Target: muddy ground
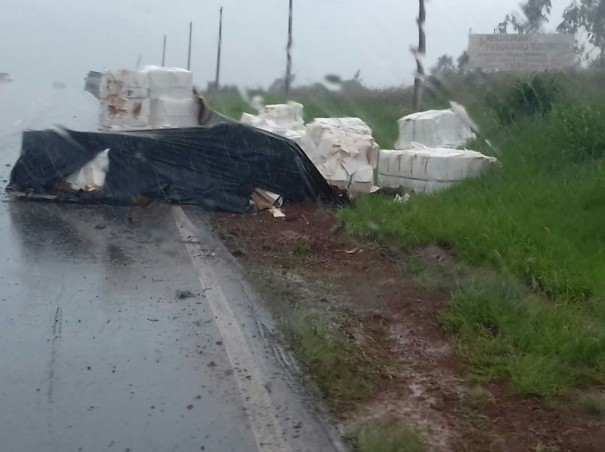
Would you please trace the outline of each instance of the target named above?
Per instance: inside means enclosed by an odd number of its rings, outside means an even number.
[[[569,403],[523,398],[517,395],[505,381],[479,385],[470,381],[464,373],[464,361],[457,356],[455,340],[446,335],[439,320],[442,312],[447,309],[449,296],[446,292],[425,289],[405,269],[406,251],[389,249],[371,240],[350,238],[339,224],[334,212],[309,204],[285,207],[286,219],[273,218],[268,212],[239,216],[223,214],[214,218],[214,226],[231,251],[248,269],[249,277],[259,283],[265,293],[273,293],[279,302],[274,307],[278,316],[285,310],[326,302],[334,309],[345,309],[366,326],[380,324],[382,328],[365,327],[364,333],[377,336],[361,345],[386,369],[378,378],[373,396],[354,408],[334,413],[344,426],[366,423],[391,424],[395,422],[420,428],[428,434],[430,450],[451,451],[601,451],[605,446],[605,426],[599,421],[569,408]],[[456,257],[435,245],[424,250],[423,256],[428,266],[438,266]]]

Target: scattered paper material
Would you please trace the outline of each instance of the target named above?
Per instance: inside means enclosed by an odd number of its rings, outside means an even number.
[[[251,200],[258,211],[271,209],[274,207],[280,208],[283,203],[283,199],[281,195],[257,188],[251,195]]]
[[[270,210],[274,218],[286,218],[286,216],[282,210],[280,208],[273,206]]]

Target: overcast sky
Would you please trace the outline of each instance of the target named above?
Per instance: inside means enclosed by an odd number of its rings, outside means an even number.
[[[59,79],[69,84],[80,84],[87,71],[136,66],[140,54],[142,65],[161,64],[163,34],[168,34],[167,66],[186,67],[189,20],[194,22],[192,64],[196,82],[203,87],[214,78],[219,6],[225,6],[222,82],[251,87],[268,85],[285,71],[288,0],[2,0],[0,15],[0,72],[9,72],[15,80],[51,82]],[[293,65],[298,84],[321,80],[326,74],[336,74],[349,79],[359,68],[363,81],[372,87],[408,83],[412,78],[414,63],[409,48],[417,42],[416,20],[418,0],[295,0]],[[469,29],[476,33],[490,33],[508,12],[518,10],[519,0],[427,0],[428,65],[432,65],[438,56],[448,53],[457,58],[467,46]],[[559,23],[563,10],[572,0],[553,0],[553,15],[548,27],[553,29]]]

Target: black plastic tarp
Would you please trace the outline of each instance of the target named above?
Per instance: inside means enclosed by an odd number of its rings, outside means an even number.
[[[11,173],[8,190],[23,193],[53,194],[59,184],[104,150],[109,149],[109,168],[103,190],[93,196],[96,201],[119,204],[130,204],[135,197],[141,196],[173,203],[203,205],[206,209],[241,213],[247,211],[251,194],[257,188],[280,194],[286,204],[307,200],[328,203],[341,203],[340,199],[299,146],[290,140],[239,123],[231,123],[204,127],[112,133],[79,132],[67,130],[28,131],[23,134],[21,154]],[[80,198],[90,200],[90,195]]]

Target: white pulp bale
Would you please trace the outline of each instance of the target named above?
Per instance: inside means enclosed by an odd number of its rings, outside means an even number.
[[[100,189],[104,186],[107,173],[109,169],[109,157],[108,155],[109,149],[106,149],[98,154],[95,158],[87,163],[74,173],[66,178],[66,181],[71,184],[72,188],[75,190],[85,190]]]
[[[424,148],[404,150],[380,150],[378,169],[378,185],[387,188],[402,188],[419,193],[432,193],[450,187],[459,182],[478,175],[497,166],[497,159],[486,156],[478,152],[465,150],[457,150],[446,148]]]
[[[457,148],[466,144],[475,137],[475,136],[468,124],[456,113],[451,109],[446,110],[432,110],[416,113],[403,117],[398,121],[399,127],[399,137],[395,146],[396,150],[410,149],[416,143],[429,147],[436,148]]]
[[[105,88],[108,91],[116,90],[116,85],[123,89],[129,88],[136,89],[149,89],[149,78],[146,72],[130,69],[119,69],[117,70],[107,70],[103,75],[102,80],[101,89]]]
[[[305,142],[303,148],[322,174],[330,183],[348,189],[353,193],[370,193],[374,183],[374,169],[376,165],[379,148],[372,136],[372,132],[368,125],[358,118],[319,118],[308,124]]]
[[[302,104],[293,102],[289,102],[288,104],[265,105],[259,112],[258,116],[273,127],[288,129],[297,129],[304,128],[303,109],[304,108]]]
[[[183,69],[175,68],[169,68],[153,66],[149,66],[144,68],[141,72],[146,75],[148,79],[149,97],[153,99],[169,98],[178,99],[191,98],[193,95],[193,76],[192,72]]]
[[[198,125],[198,116],[199,104],[191,97],[183,99],[162,98],[156,99],[151,99],[150,104],[150,118],[149,123],[150,127],[154,128],[175,127],[173,128],[184,127],[193,127]]]
[[[122,128],[126,129],[133,128],[145,128],[149,126],[150,114],[150,103],[149,99],[130,99],[114,97],[101,102],[101,113],[100,122],[102,128],[107,129],[118,130]]]
[[[292,140],[302,147],[304,144],[305,132],[303,116],[303,105],[298,103],[291,102],[287,104],[268,105],[262,108],[257,116],[251,114],[245,113],[241,117],[240,122],[254,127],[260,129],[274,133]]]

